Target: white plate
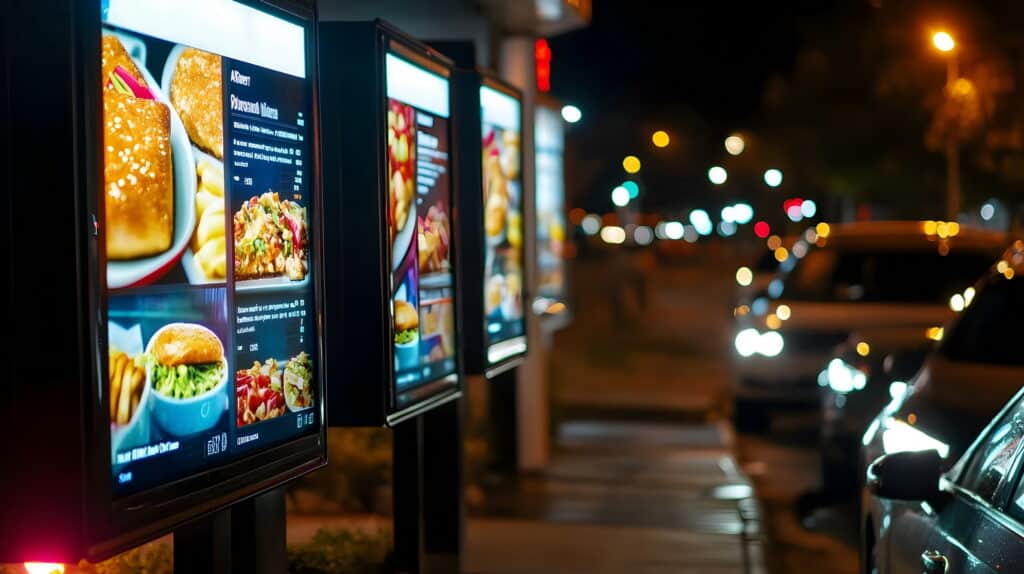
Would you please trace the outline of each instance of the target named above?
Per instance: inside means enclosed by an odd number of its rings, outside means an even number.
[[[153,256],[130,260],[107,260],[107,283],[109,288],[117,288],[147,284],[159,278],[178,262],[189,242],[196,224],[195,209],[196,175],[192,147],[182,122],[163,91],[142,63],[134,55],[140,53],[138,46],[141,42],[133,37],[104,30],[104,34],[117,36],[127,48],[132,47],[132,56],[148,87],[160,102],[166,104],[170,111],[171,142],[174,184],[174,223],[172,245],[168,250]]]

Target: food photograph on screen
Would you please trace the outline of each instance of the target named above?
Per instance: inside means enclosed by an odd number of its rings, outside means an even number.
[[[103,102],[103,218],[106,258],[108,372],[102,395],[108,397],[111,434],[111,457],[115,494],[131,494],[227,463],[238,455],[317,431],[319,423],[314,414],[319,384],[316,374],[315,295],[311,280],[311,178],[304,163],[311,134],[312,92],[306,55],[307,30],[268,12],[227,0],[215,2],[233,16],[228,24],[214,25],[188,11],[123,0],[103,2],[100,88]],[[276,32],[274,41],[261,48],[252,47],[246,31],[254,25]]]
[[[396,392],[401,392],[455,373],[456,354],[453,279],[451,255],[451,180],[449,172],[449,85],[447,79],[390,52],[385,59],[387,83],[387,168],[388,182],[387,213],[392,265],[395,376]]]
[[[520,102],[509,96],[485,86],[481,88],[482,122],[482,149],[485,249],[484,274],[484,300],[487,344],[491,345],[525,334],[523,306],[523,230],[522,207],[520,109]]]

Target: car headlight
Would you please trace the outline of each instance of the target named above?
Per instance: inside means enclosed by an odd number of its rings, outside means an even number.
[[[829,386],[833,391],[844,394],[857,390],[865,389],[867,378],[866,374],[850,365],[841,359],[835,358],[829,362],[827,367],[818,377],[819,384],[823,386]]]
[[[756,353],[768,357],[774,357],[779,355],[785,347],[784,339],[781,334],[775,331],[770,331],[762,333],[753,328],[749,328],[741,331],[735,337],[734,344],[737,351],[742,357],[750,357]]]
[[[886,454],[897,452],[936,450],[940,456],[944,458],[948,456],[950,450],[948,445],[940,441],[918,429],[900,420],[891,419],[886,422],[882,437],[883,448]]]

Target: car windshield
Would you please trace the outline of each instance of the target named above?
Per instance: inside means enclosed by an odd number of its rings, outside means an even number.
[[[981,253],[951,253],[943,257],[937,251],[867,251],[824,248],[811,251],[786,278],[782,296],[791,300],[878,302],[937,303],[946,302],[950,296],[976,281],[989,267],[994,257]]]
[[[1024,357],[1019,340],[1020,319],[1024,314],[1024,281],[1017,279],[1007,279],[1001,274],[994,273],[986,279],[985,284],[962,315],[945,336],[939,352],[950,360],[955,361],[1013,366],[1024,365]]]

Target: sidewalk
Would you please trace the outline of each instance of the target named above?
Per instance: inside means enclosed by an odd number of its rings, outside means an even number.
[[[562,424],[558,439],[559,448],[545,477],[527,483],[513,499],[499,500],[486,517],[471,519],[467,534],[464,571],[471,574],[597,574],[724,573],[764,572],[755,521],[747,527],[754,540],[741,539],[743,527],[736,498],[750,496],[749,483],[738,471],[728,445],[728,432],[718,426],[580,421]],[[750,570],[744,568],[744,551],[749,552]]]

